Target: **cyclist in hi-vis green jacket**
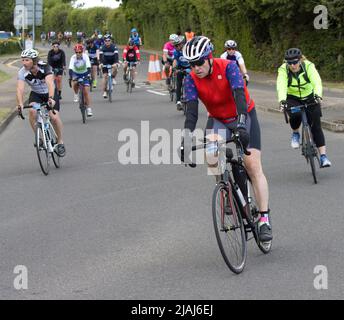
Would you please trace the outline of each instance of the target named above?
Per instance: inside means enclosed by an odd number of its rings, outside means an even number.
[[[307,119],[312,131],[313,138],[320,154],[320,167],[330,167],[331,163],[326,155],[326,150],[325,139],[320,120],[322,115],[320,103],[322,99],[322,81],[318,72],[315,67],[315,65],[304,57],[300,49],[296,48],[289,48],[285,54],[285,62],[278,68],[277,87],[278,99],[282,110],[287,106],[296,106],[302,104],[311,104],[306,111]],[[290,125],[293,131],[291,142],[291,146],[295,149],[300,147],[300,137],[299,128],[302,121],[300,112],[291,114],[289,111]]]

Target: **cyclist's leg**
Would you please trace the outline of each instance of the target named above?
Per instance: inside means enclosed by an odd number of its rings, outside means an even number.
[[[36,113],[37,111],[31,108],[29,110],[29,119],[30,125],[33,131],[35,132],[36,117]],[[29,98],[29,104],[36,103],[41,103],[43,102],[40,96],[36,93],[32,91],[31,92]]]
[[[56,133],[57,137],[57,143],[59,144],[63,144],[63,124],[59,114],[60,108],[60,104],[58,96],[58,92],[56,88],[55,91],[54,96],[55,104],[54,108],[55,114],[51,111],[49,113],[50,119]],[[48,94],[44,95],[42,95],[41,100],[42,98],[42,102],[48,102]]]
[[[250,141],[248,149],[251,153],[249,156],[245,155],[244,160],[245,167],[249,176],[251,180],[254,191],[259,209],[262,212],[268,211],[269,201],[269,193],[267,180],[265,176],[262,168],[261,157],[261,147],[260,128],[255,108],[248,114],[247,127],[250,137]]]
[[[291,114],[292,113],[288,112],[290,125],[291,129],[295,132],[298,132],[299,129],[302,121],[302,117],[300,112]],[[291,97],[289,97],[288,96],[287,101],[288,106],[296,106],[301,104],[301,101]]]
[[[316,104],[318,105],[308,107],[306,111],[307,120],[310,126],[314,141],[316,145],[319,149],[320,154],[326,154],[325,138],[324,135],[321,125],[321,108],[319,104]]]
[[[118,70],[117,65],[118,64],[114,64],[112,67],[112,78],[114,81],[117,75]]]
[[[90,107],[90,84],[88,79],[85,79],[84,82],[83,90],[84,89],[85,105],[86,107]]]
[[[124,61],[123,72],[123,80],[126,81],[128,80],[126,76],[128,66],[128,62],[126,61]]]
[[[177,74],[176,91],[176,99],[177,103],[179,101],[180,103],[181,97],[181,92],[182,86],[183,74],[182,72],[178,72]]]
[[[104,93],[107,92],[108,76],[108,69],[105,67],[102,68],[103,78],[103,91]]]

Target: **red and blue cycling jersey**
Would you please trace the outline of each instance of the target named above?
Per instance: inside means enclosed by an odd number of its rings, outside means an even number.
[[[236,89],[240,88],[244,89],[247,105],[247,112],[250,112],[254,107],[254,102],[250,97],[249,93],[245,84],[241,73],[237,65],[234,61],[214,58],[213,63],[213,72],[208,76],[204,78],[198,78],[193,71],[185,78],[185,84],[186,102],[201,100],[205,105],[210,117],[225,121],[231,119],[235,119],[237,115],[237,109],[233,94],[232,92]]]

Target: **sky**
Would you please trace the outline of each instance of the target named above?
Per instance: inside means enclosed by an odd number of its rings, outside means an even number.
[[[78,4],[83,3],[85,3],[85,6],[82,8],[88,8],[98,6],[106,7],[117,8],[118,7],[120,3],[114,0],[77,0],[75,6]]]

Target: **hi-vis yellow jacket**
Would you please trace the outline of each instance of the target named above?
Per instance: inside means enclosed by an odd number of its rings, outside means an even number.
[[[286,62],[278,68],[277,87],[278,101],[280,102],[287,99],[287,95],[290,95],[298,99],[303,99],[309,96],[313,93],[321,97],[323,92],[322,83],[320,76],[313,63],[307,60],[305,60],[301,65],[301,71],[298,75],[291,72]]]

